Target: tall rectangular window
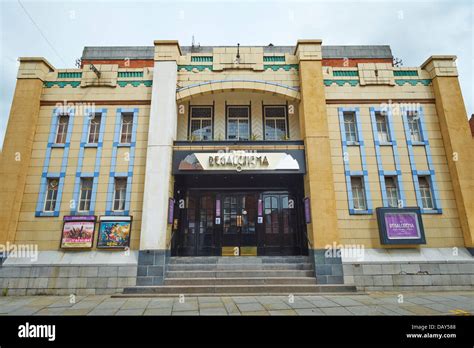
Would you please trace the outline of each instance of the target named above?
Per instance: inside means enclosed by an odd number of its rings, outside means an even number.
[[[57,200],[59,181],[59,179],[55,178],[48,178],[47,181],[47,186],[45,199],[44,210],[46,212],[51,212],[55,211]]]
[[[56,131],[55,143],[58,144],[65,144],[66,142],[69,119],[69,115],[61,115],[60,117],[59,115],[58,123]]]
[[[212,140],[212,114],[213,110],[212,107],[191,107],[190,128],[191,135],[194,140]]]
[[[421,195],[422,207],[424,209],[434,209],[434,204],[432,194],[432,190],[429,177],[427,176],[419,176],[418,179],[420,194]]]
[[[89,124],[89,128],[88,143],[93,144],[97,144],[99,140],[100,127],[101,123],[101,114],[95,114],[91,116]]]
[[[398,207],[399,193],[397,184],[396,177],[392,176],[386,176],[385,179],[385,186],[388,204],[389,207]]]
[[[113,211],[119,212],[120,211],[124,211],[125,209],[125,205],[127,186],[127,178],[120,178],[116,177],[114,181],[114,194]]]
[[[229,106],[227,109],[227,138],[230,140],[249,140],[250,136],[250,130],[249,126],[250,122],[250,110],[248,106]]]
[[[265,130],[265,140],[284,140],[287,135],[286,106],[264,106]]]
[[[120,143],[125,144],[130,144],[131,142],[132,137],[133,119],[133,114],[129,113],[125,113],[127,114],[122,114],[121,123],[121,128]]]
[[[353,201],[353,205],[355,210],[367,210],[367,205],[365,191],[364,186],[363,177],[357,176],[352,176],[351,179],[351,185]]]
[[[343,118],[344,120],[344,127],[345,131],[346,141],[351,142],[357,142],[358,140],[357,131],[356,116],[354,112],[344,112]]]
[[[415,142],[419,142],[423,141],[421,133],[419,116],[418,116],[417,112],[409,112],[407,116],[408,124],[411,140],[411,141]]]
[[[78,211],[89,211],[90,209],[91,200],[93,183],[93,178],[81,178],[80,187],[79,207]]]
[[[381,113],[376,113],[375,117],[376,119],[376,123],[377,129],[378,139],[380,143],[386,143],[391,141],[389,133],[387,118],[387,116]]]

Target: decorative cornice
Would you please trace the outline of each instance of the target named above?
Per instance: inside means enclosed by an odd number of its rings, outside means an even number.
[[[72,87],[73,88],[80,86],[81,82],[82,81],[45,81],[42,85],[46,88],[51,88],[54,86],[59,86],[59,88],[63,88],[68,85]]]
[[[200,72],[201,72],[207,69],[208,70],[212,71],[213,70],[213,66],[211,65],[178,65],[178,71],[183,70],[185,70],[189,72],[194,71],[192,70],[196,69]]]
[[[413,86],[416,86],[417,84],[421,84],[425,86],[429,86],[431,84],[432,80],[430,79],[396,79],[395,82],[398,86],[402,86],[408,83],[409,84]]]
[[[297,64],[269,64],[267,65],[268,64],[264,65],[264,70],[266,70],[270,69],[274,71],[278,71],[278,70],[282,69],[286,71],[290,71],[292,69],[298,70],[299,69],[299,65]]]
[[[336,84],[341,87],[345,84],[347,83],[349,85],[353,87],[358,85],[359,84],[359,80],[351,80],[333,79],[324,79],[324,85],[327,87],[331,86],[332,84]]]
[[[120,87],[124,87],[128,85],[132,85],[133,87],[137,87],[143,84],[146,87],[151,87],[152,85],[152,80],[136,80],[132,81],[117,81],[117,85]]]

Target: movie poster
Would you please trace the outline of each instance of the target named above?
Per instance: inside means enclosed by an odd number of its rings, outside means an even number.
[[[112,249],[123,249],[129,247],[130,243],[131,226],[132,218],[131,216],[102,216],[100,219],[100,224],[97,244],[97,248]]]
[[[64,216],[63,221],[64,220],[60,247],[66,249],[75,249],[92,248],[95,226],[96,216]]]

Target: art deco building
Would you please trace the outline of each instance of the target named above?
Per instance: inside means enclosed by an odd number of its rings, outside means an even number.
[[[418,67],[394,66],[390,46],[324,46],[320,40],[300,40],[293,46],[180,46],[177,41],[155,41],[151,47],[84,47],[80,68],[57,69],[44,58],[22,56],[1,159],[0,241],[4,246],[0,275],[4,291],[16,294],[51,293],[169,292],[289,292],[338,291],[360,289],[473,289],[474,275],[474,145],[460,88],[454,56],[431,56]]]

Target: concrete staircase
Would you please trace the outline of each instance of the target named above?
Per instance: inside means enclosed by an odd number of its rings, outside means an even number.
[[[310,294],[328,292],[341,292],[356,291],[355,287],[341,284],[333,285],[316,284],[313,265],[307,256],[264,256],[260,257],[172,257],[169,262],[163,286],[137,286],[124,288],[123,295],[171,295],[190,294],[199,295],[212,294],[216,295],[255,294],[266,295],[287,294]]]

